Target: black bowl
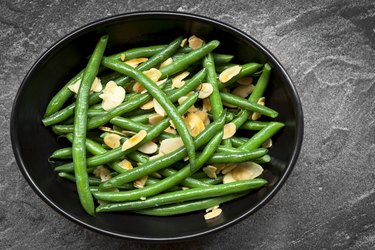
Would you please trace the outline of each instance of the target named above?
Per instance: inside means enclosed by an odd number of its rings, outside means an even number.
[[[46,203],[71,220],[86,227],[105,234],[127,238],[156,241],[181,240],[203,235],[225,228],[253,213],[267,203],[283,185],[295,165],[301,146],[303,134],[303,115],[300,101],[295,88],[285,70],[272,54],[250,36],[226,24],[204,17],[183,13],[159,12],[139,12],[110,17],[87,25],[73,32],[62,39],[45,52],[31,68],[21,85],[14,102],[11,119],[11,134],[14,153],[21,171],[34,190]],[[254,61],[263,63],[268,62],[274,67],[270,85],[267,91],[267,104],[279,111],[279,120],[287,125],[274,139],[274,144],[269,153],[272,157],[272,161],[266,168],[264,178],[269,179],[269,185],[245,197],[222,205],[224,217],[209,224],[203,218],[204,212],[197,212],[184,215],[165,217],[156,217],[126,213],[105,213],[92,217],[83,211],[75,191],[75,185],[58,177],[48,160],[51,153],[61,146],[53,133],[42,125],[41,120],[49,100],[72,76],[85,66],[88,56],[92,51],[99,37],[108,33],[110,38],[106,54],[110,54],[124,49],[146,45],[167,43],[180,35],[190,36],[194,34],[207,40],[216,39],[222,41],[217,51],[234,54],[238,62],[243,63]]]

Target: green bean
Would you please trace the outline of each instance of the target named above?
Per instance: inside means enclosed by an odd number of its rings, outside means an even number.
[[[264,148],[258,148],[260,149],[255,149],[248,152],[240,153],[235,153],[231,154],[227,153],[216,153],[209,159],[207,163],[211,164],[228,163],[241,163],[247,161],[248,161],[261,157],[266,154],[268,150]]]
[[[191,175],[192,178],[198,179],[207,178],[207,174],[202,171],[199,171]]]
[[[58,175],[63,178],[64,178],[73,182],[76,182],[76,179],[74,175],[67,173],[63,172],[59,172]],[[88,177],[88,181],[89,185],[99,186],[101,182],[101,180],[95,177],[90,177],[92,176]]]
[[[190,167],[190,163],[176,173],[175,175],[167,177],[161,181],[151,186],[136,190],[132,191],[124,192],[96,192],[92,194],[97,198],[101,200],[118,201],[123,201],[138,200],[142,197],[149,197],[153,195],[157,194],[178,184],[189,176],[203,166],[206,161],[210,158],[217,147],[220,143],[222,139],[223,132],[221,131],[215,135],[205,147],[203,151],[197,159],[196,165],[192,168]],[[99,186],[99,190],[102,190],[103,185],[108,182],[106,182]]]
[[[272,109],[262,105],[255,103],[253,103],[241,97],[228,93],[220,93],[221,99],[225,102],[239,107],[243,109],[249,110],[255,112],[257,112],[261,114],[272,118],[276,118],[278,116],[278,112]]]
[[[252,150],[257,148],[261,146],[266,140],[270,138],[276,133],[283,127],[286,126],[282,123],[276,122],[270,122],[267,126],[255,134],[244,144],[239,148],[241,149]]]
[[[223,179],[223,175],[218,175],[220,176],[216,176],[218,177],[213,179],[211,178],[204,178],[198,179],[202,182],[207,184],[214,185],[221,183],[222,183]]]
[[[202,187],[209,186],[209,184],[204,183],[196,179],[191,177],[188,177],[182,181],[181,184],[186,187],[193,188],[198,187]],[[161,170],[160,169],[159,173],[166,177],[172,176],[173,175],[177,173],[177,171],[173,169],[169,168],[165,168]]]
[[[94,216],[95,210],[94,202],[89,188],[86,158],[86,148],[85,144],[87,123],[87,115],[89,92],[92,84],[97,74],[104,51],[108,40],[108,36],[102,36],[97,44],[93,54],[90,59],[83,75],[80,87],[77,95],[76,104],[76,111],[74,119],[74,134],[72,146],[72,152],[74,169],[78,194],[82,206],[87,213]]]
[[[271,69],[270,65],[266,63],[263,68],[261,76],[260,76],[254,89],[248,99],[248,101],[252,103],[256,103],[263,95],[268,84],[271,73]],[[232,121],[235,125],[238,130],[247,120],[250,114],[250,112],[246,110],[242,110],[238,116]]]
[[[143,114],[134,116],[130,116],[130,118],[128,115],[128,119],[130,119],[132,121],[140,123],[147,123],[149,122],[149,118],[151,114],[154,114],[152,113],[145,113],[147,114]]]
[[[160,71],[162,74],[162,78],[170,76],[181,71],[185,69],[195,62],[199,60],[205,56],[217,47],[220,45],[219,41],[214,40],[198,49],[194,50],[187,54],[182,58],[160,69]]]
[[[141,71],[147,70],[158,65],[169,57],[179,48],[182,39],[183,38],[179,37],[158,53],[153,55],[149,60],[143,63],[136,68]],[[75,107],[75,102],[64,109],[49,116],[44,118],[42,121],[45,126],[56,124],[70,117],[74,113]],[[131,78],[127,76],[122,76],[114,80],[118,85],[124,87],[131,82]],[[90,96],[89,103],[90,105],[101,101],[101,98],[98,96],[102,93],[95,93]],[[142,104],[147,101],[139,103],[137,107]],[[116,56],[108,58],[114,59]]]
[[[120,60],[122,55],[125,57],[125,61],[128,60],[136,58],[147,57],[151,57],[157,54],[166,49],[168,45],[154,45],[152,46],[142,47],[130,49],[126,51],[118,53],[115,54],[110,56],[112,59],[116,59]]]
[[[100,189],[104,190],[115,187],[124,183],[127,183],[143,176],[157,171],[173,164],[184,158],[187,154],[186,148],[180,148],[172,152],[153,161],[150,161],[141,165],[136,168],[130,170],[123,174],[121,174],[102,184]],[[222,129],[225,119],[224,114],[219,120],[212,123],[205,128],[194,140],[195,146],[197,149],[207,143],[212,136]]]
[[[169,126],[169,118],[165,118],[153,127],[147,132],[147,136],[139,143],[133,147],[126,151],[122,151],[121,147],[110,150],[102,154],[91,157],[87,159],[87,164],[89,167],[93,167],[101,165],[116,160],[133,152],[137,150],[137,148],[143,145],[156,137]],[[186,112],[190,106],[194,103],[197,98],[197,94],[192,94],[178,107],[179,113],[181,110],[181,114]],[[55,171],[68,171],[72,166],[71,162],[66,164],[62,165],[55,168]],[[132,180],[134,180],[143,176],[138,176],[138,177]],[[125,172],[127,173],[132,170],[130,170]],[[156,170],[151,172],[158,171]]]
[[[233,58],[234,57],[233,55],[225,54],[212,53],[213,59],[215,64],[224,64],[230,62]],[[177,53],[173,56],[173,60],[178,60],[187,55],[184,53]],[[190,50],[189,52],[191,52]]]
[[[261,164],[262,163],[267,163],[271,161],[271,156],[267,154],[259,158],[252,160],[253,162]]]
[[[242,192],[218,197],[204,199],[195,201],[190,201],[177,204],[167,205],[164,206],[145,209],[132,211],[133,212],[146,215],[157,216],[168,216],[182,214],[191,212],[198,211],[213,207],[232,200],[237,199],[247,194],[249,192]]]
[[[226,63],[228,64],[224,64],[216,67],[216,72],[219,73],[223,72],[225,70],[234,66],[236,66],[239,64],[230,63]]]
[[[192,168],[194,168],[196,159],[195,154],[195,148],[194,143],[189,131],[184,122],[173,103],[169,100],[167,95],[149,78],[140,71],[135,69],[128,65],[119,63],[117,61],[107,58],[103,58],[103,65],[114,70],[129,76],[134,79],[141,83],[148,92],[160,105],[174,124],[182,140],[188,151],[189,161]],[[161,69],[165,68],[171,65],[169,65]]]
[[[261,69],[263,65],[262,64],[254,63],[250,63],[242,65],[241,71],[237,75],[232,78],[227,82],[219,84],[219,88],[221,89],[230,85],[235,82],[239,79],[246,76],[250,75],[256,72],[260,69]]]
[[[254,121],[247,121],[249,122],[245,122],[240,128],[240,129],[255,130],[260,130],[267,126],[269,123],[270,122]]]
[[[249,151],[243,150],[241,150],[237,148],[235,148],[231,146],[219,146],[216,152],[217,153],[227,153],[232,154],[248,152]],[[245,143],[246,141],[245,142],[241,144],[241,145]],[[228,139],[228,140],[232,140],[230,139],[232,138]]]
[[[253,189],[259,188],[267,184],[266,180],[258,178],[258,179],[247,180],[231,182],[225,184],[213,185],[205,187],[201,187],[178,191],[164,194],[160,194],[156,196],[147,199],[143,201],[136,201],[119,203],[105,204],[99,206],[96,211],[99,212],[122,211],[143,209],[163,205],[180,202],[214,197],[223,196],[235,193],[246,191]],[[106,193],[103,193],[103,195],[99,195],[100,199],[108,200],[117,202],[122,200],[116,198],[120,197],[112,195],[111,199],[108,198],[110,192]],[[98,197],[99,192],[95,192],[93,196]]]
[[[214,120],[217,120],[221,115],[223,111],[223,105],[220,96],[217,79],[217,75],[215,69],[215,65],[213,57],[211,53],[209,53],[204,60],[203,64],[207,71],[207,81],[211,84],[213,88],[213,93],[209,96],[209,100],[211,104],[211,111],[213,115]]]
[[[70,147],[65,147],[67,148],[63,148],[55,150],[50,157],[50,158],[59,159],[70,159],[72,156],[72,148]]]
[[[236,137],[231,137],[230,139],[231,141],[233,146],[236,147],[240,147],[247,142],[247,139],[246,138]]]

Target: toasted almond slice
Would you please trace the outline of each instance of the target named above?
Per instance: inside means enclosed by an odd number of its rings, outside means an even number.
[[[120,132],[125,136],[132,136],[136,134],[137,134],[137,133],[133,131],[123,130]]]
[[[209,83],[202,83],[198,88],[198,94],[199,92],[198,96],[200,99],[204,99],[209,97],[212,94],[213,90],[213,86]]]
[[[164,117],[162,115],[155,113],[150,115],[148,120],[149,122],[149,124],[154,125],[161,121]]]
[[[139,107],[143,110],[149,110],[153,108],[154,108],[154,103],[152,99],[151,101],[150,101],[146,103]]]
[[[122,86],[117,86],[116,82],[112,81],[109,81],[106,85],[104,89],[102,94],[98,96],[103,99],[102,104],[102,108],[107,111],[112,109],[118,106],[122,103],[125,98],[125,90]]]
[[[223,173],[221,174],[226,174],[232,171],[237,165],[235,164],[226,164],[225,168],[223,168],[221,172]]]
[[[107,180],[111,179],[110,171],[105,167],[101,165],[97,167],[96,167],[94,171],[93,172],[93,173],[96,177],[101,179],[101,182],[107,181]]]
[[[138,152],[139,151],[145,154],[152,154],[156,152],[157,152],[158,148],[157,144],[152,141],[150,141],[146,143],[145,144],[138,148]]]
[[[227,139],[233,137],[236,132],[236,125],[233,123],[227,123],[229,124],[225,124],[224,126],[223,133],[224,131],[223,139]]]
[[[192,137],[195,137],[202,132],[205,128],[205,126],[203,122],[199,117],[199,116],[194,113],[188,113],[188,114],[184,119],[184,121]]]
[[[133,147],[139,143],[147,136],[147,132],[145,130],[141,130],[135,135],[130,138],[123,143],[122,147],[122,151],[126,151],[128,149]]]
[[[126,159],[125,159],[121,161],[120,160],[119,164],[123,169],[128,170],[133,169],[133,167],[130,161]]]
[[[208,118],[208,122],[209,121],[208,117],[208,113],[205,111],[201,110],[197,110],[195,113],[202,121],[203,122],[205,123]]]
[[[232,92],[233,95],[239,96],[243,98],[245,98],[254,90],[255,86],[251,84],[249,85],[243,85],[242,87],[242,85],[235,88]]]
[[[253,179],[261,175],[263,171],[263,169],[259,164],[252,162],[244,162],[236,165],[238,166],[231,171],[232,177],[236,180],[248,180]]]
[[[162,63],[161,63],[159,68],[162,68],[172,63],[173,61],[174,60],[170,57],[167,59]]]
[[[191,188],[187,187],[184,186],[180,188],[183,190],[187,190]]]
[[[120,59],[123,63],[125,61],[126,57],[127,56],[123,53],[121,53],[120,55]]]
[[[218,174],[228,165],[226,164],[217,164],[213,165],[215,166],[217,170],[216,169],[216,174]]]
[[[147,198],[143,196],[141,197],[140,198],[141,201],[145,201]]]
[[[220,208],[219,207],[219,205],[217,205],[206,209],[205,211],[208,212],[212,211],[212,210]]]
[[[251,120],[258,120],[261,116],[261,114],[257,112],[253,112],[253,114],[251,116]],[[262,105],[264,106],[265,104],[265,97],[261,97],[257,102],[257,104]]]
[[[76,94],[77,94],[80,87],[81,81],[81,79],[78,80],[74,83],[69,85],[68,88],[70,91]]]
[[[101,80],[97,77],[95,77],[95,78],[91,86],[91,87],[90,91],[94,92],[98,92],[102,91],[103,87],[102,88]]]
[[[189,160],[189,156],[185,156],[187,157],[183,157],[185,158],[183,159],[185,162]]]
[[[169,122],[171,127],[175,129],[176,129],[176,127],[171,119],[170,122]]]
[[[136,67],[140,64],[147,61],[149,59],[147,58],[133,58],[135,59],[128,60],[124,62],[126,64],[130,66],[135,68]]]
[[[206,173],[207,176],[213,179],[217,178],[216,172],[217,168],[215,166],[209,165],[203,168],[203,172]]]
[[[159,154],[167,154],[172,152],[178,149],[179,148],[184,146],[184,144],[181,138],[182,137],[176,137],[174,138],[169,138],[161,141],[159,150]]]
[[[201,48],[203,44],[203,40],[199,38],[194,35],[190,36],[192,37],[189,37],[188,41],[189,45],[189,47],[195,50],[196,49]]]
[[[152,161],[157,159],[165,155],[161,153],[156,154],[158,155],[154,155],[150,157],[149,156],[149,161]]]
[[[145,185],[148,178],[147,174],[146,176],[141,177],[136,180],[133,182],[133,186],[136,188],[143,188]]]
[[[249,85],[253,83],[253,77],[244,77],[237,80],[237,82],[241,85],[245,85],[243,86]]]
[[[142,93],[140,92],[145,91],[145,89],[142,84],[141,84],[138,82],[134,83],[134,84],[132,88],[133,91],[137,93]]]
[[[182,80],[185,79],[190,73],[191,72],[185,71],[181,73],[173,78],[172,79],[172,87],[175,88],[179,88],[183,86],[185,82]]]
[[[202,100],[203,102],[202,106],[203,110],[207,112],[211,111],[211,106],[210,102],[208,98]]]
[[[205,220],[210,220],[215,218],[219,216],[222,212],[223,211],[219,208],[218,208],[216,209],[215,209],[209,212],[204,215]]]
[[[143,71],[143,72],[145,75],[149,77],[152,81],[157,82],[161,76],[161,72],[158,69],[154,68],[149,69],[151,70]]]
[[[228,172],[228,173],[224,175],[223,180],[224,185],[226,183],[234,182],[236,181],[233,177],[231,172]]]
[[[262,145],[262,147],[267,148],[273,147],[272,146],[272,139],[270,138],[266,140]]]
[[[184,47],[185,46],[187,42],[187,38],[184,38],[181,42],[180,47]]]
[[[219,77],[219,81],[223,83],[225,83],[227,82],[235,76],[239,74],[242,68],[241,66],[237,65],[236,65],[227,69],[220,73]]]
[[[158,101],[154,98],[153,100],[155,112],[160,115],[164,117],[164,116],[168,115],[167,114],[163,108]]]
[[[171,127],[168,127],[163,131],[171,134],[177,134],[177,131]]]
[[[191,92],[190,92],[187,94],[183,96],[182,96],[178,99],[178,103],[181,105],[190,95],[194,93],[192,90]]]
[[[106,134],[103,140],[105,144],[109,147],[113,149],[119,147],[121,145],[120,141],[122,137],[120,135],[111,133],[107,133],[109,134]]]

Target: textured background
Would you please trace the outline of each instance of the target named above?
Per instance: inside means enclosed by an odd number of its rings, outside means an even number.
[[[10,1],[0,0],[0,110],[1,138],[0,157],[2,161],[0,173],[0,248],[12,249],[39,248],[101,249],[107,247],[130,249],[174,249],[178,248],[195,249],[250,249],[352,248],[357,249],[375,247],[375,202],[374,173],[375,152],[375,5],[373,1],[276,1],[226,1],[220,5],[218,1],[174,1],[170,0],[148,1]],[[298,89],[303,105],[305,116],[305,135],[303,148],[294,171],[284,187],[269,204],[252,216],[230,228],[210,236],[189,242],[161,246],[110,238],[87,230],[76,225],[59,215],[37,197],[21,175],[14,159],[10,143],[9,124],[12,101],[23,78],[35,60],[50,46],[66,34],[87,23],[110,15],[139,10],[166,10],[191,12],[215,18],[233,25],[253,36],[271,50],[286,68]]]

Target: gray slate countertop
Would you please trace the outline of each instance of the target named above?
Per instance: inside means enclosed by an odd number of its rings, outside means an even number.
[[[0,157],[2,161],[0,172],[0,249],[103,249],[107,248],[138,249],[320,249],[370,249],[375,247],[375,89],[375,1],[367,1],[276,1],[174,1],[170,0],[148,1],[61,1],[19,1],[1,0],[0,5],[0,110],[1,138]],[[22,81],[30,67],[45,50],[65,35],[79,27],[95,20],[115,14],[143,10],[164,10],[189,12],[215,18],[232,25],[251,35],[269,49],[282,63],[295,83],[303,105],[305,124],[304,142],[299,159],[290,177],[279,193],[263,208],[250,217],[227,229],[206,237],[187,242],[161,245],[117,239],[95,233],[75,224],[58,214],[41,200],[32,190],[19,171],[13,155],[10,140],[10,115],[13,100]]]

